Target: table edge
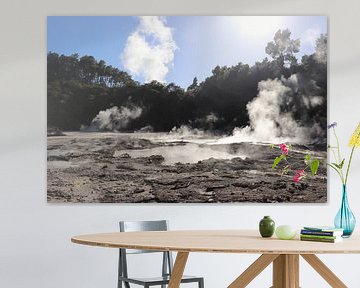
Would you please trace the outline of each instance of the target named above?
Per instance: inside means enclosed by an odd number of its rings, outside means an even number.
[[[259,249],[222,249],[194,248],[188,249],[179,247],[163,246],[142,245],[126,244],[127,243],[117,244],[100,242],[87,240],[82,240],[75,238],[82,235],[78,235],[71,238],[71,242],[75,244],[104,248],[127,249],[147,250],[156,251],[186,252],[193,253],[211,253],[246,254],[292,254],[296,255],[309,254],[360,254],[360,250],[345,250],[339,251],[319,250],[315,251],[305,250],[276,250],[272,251]],[[323,243],[330,245],[336,245],[336,243]]]

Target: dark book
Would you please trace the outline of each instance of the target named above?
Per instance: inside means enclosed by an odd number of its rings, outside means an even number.
[[[310,235],[327,236],[340,236],[344,233],[343,232],[342,230],[330,231],[322,231],[314,230],[302,229],[300,233],[304,235]]]

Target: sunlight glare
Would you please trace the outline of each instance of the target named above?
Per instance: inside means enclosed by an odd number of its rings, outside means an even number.
[[[235,16],[231,18],[231,30],[235,31],[245,38],[249,38],[261,40],[265,38],[270,41],[273,37],[276,32],[280,29],[284,29],[287,27],[283,27],[284,22],[283,17],[279,16]]]

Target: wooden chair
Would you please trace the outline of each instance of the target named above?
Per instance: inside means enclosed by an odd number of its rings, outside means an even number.
[[[130,288],[130,283],[140,285],[145,288],[149,288],[151,286],[160,286],[164,288],[169,282],[173,266],[173,260],[171,252],[167,251],[166,252],[145,250],[125,249],[119,249],[118,282],[118,288],[122,288],[123,282],[125,287],[126,288]],[[144,253],[163,253],[162,268],[162,274],[160,277],[144,278],[139,278],[129,277],[127,266],[127,254],[141,254]],[[160,220],[158,221],[120,221],[120,232],[149,231],[168,231],[168,221],[164,220]],[[198,288],[204,288],[204,280],[202,277],[186,276],[184,275],[180,283],[198,283]]]

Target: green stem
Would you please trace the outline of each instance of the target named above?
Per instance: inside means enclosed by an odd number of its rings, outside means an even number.
[[[337,144],[338,156],[338,163],[336,164],[340,165],[342,161],[341,153],[340,152],[340,148],[339,139],[336,133],[335,127],[333,127],[333,131],[336,139]],[[344,182],[344,177],[342,168],[340,169],[339,169],[341,180],[343,184],[346,184],[346,182]]]
[[[336,133],[335,127],[333,127],[333,131],[337,142],[337,146],[339,161],[340,162],[342,158],[341,159],[340,147],[339,143],[339,139]],[[339,162],[338,164],[340,164]]]
[[[333,154],[335,160],[337,164],[340,164],[340,160],[337,159],[334,149],[330,148],[330,149]]]
[[[351,152],[348,165],[347,168],[346,176],[345,179],[345,183],[344,183],[346,186],[348,179],[349,171],[353,156],[354,151],[356,146],[354,145]]]
[[[339,171],[339,169],[338,169],[334,166],[331,164],[327,163],[327,165],[328,165],[336,171],[340,177],[341,180],[343,185],[345,185],[344,179],[343,178]]]

